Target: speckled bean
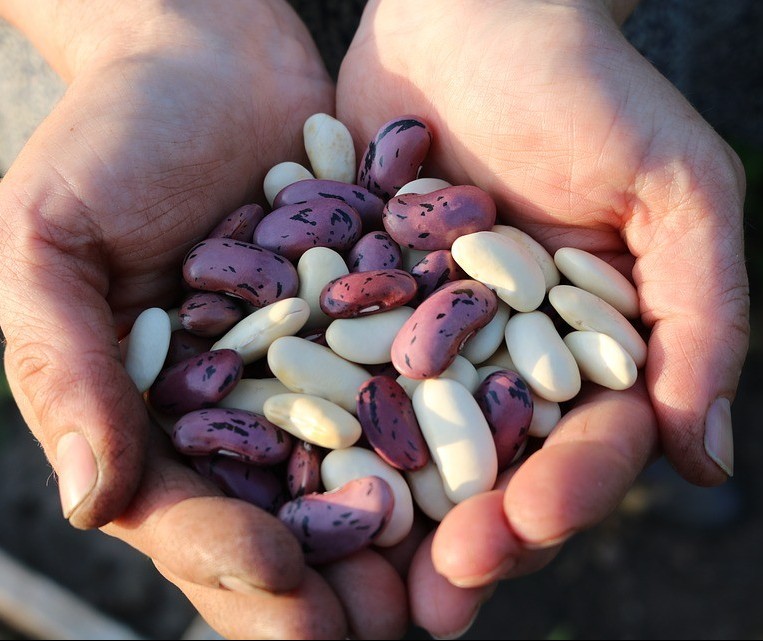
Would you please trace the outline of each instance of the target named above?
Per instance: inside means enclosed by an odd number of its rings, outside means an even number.
[[[361,272],[385,269],[402,269],[402,256],[400,247],[386,231],[374,231],[363,235],[347,254],[346,262],[350,272]]]
[[[176,422],[171,436],[174,448],[181,453],[190,456],[203,456],[213,454],[225,455],[243,461],[260,465],[274,465],[288,459],[293,445],[293,438],[287,433],[261,415],[244,410],[224,408],[209,408],[190,412],[184,415]]]
[[[383,214],[383,221],[385,229],[399,245],[413,249],[433,251],[440,249],[449,249],[456,239],[466,234],[490,230],[495,223],[496,217],[496,205],[490,196],[483,190],[475,186],[467,185],[457,185],[423,195],[412,194],[395,197],[386,203]]]
[[[353,447],[332,450],[326,454],[321,465],[321,476],[323,485],[329,490],[339,487],[351,480],[370,475],[378,476],[388,483],[394,496],[394,506],[391,516],[375,541],[377,545],[384,547],[392,546],[400,542],[410,533],[414,518],[413,499],[402,473],[383,461],[374,451],[360,447]]]
[[[185,282],[195,289],[225,293],[241,298],[256,307],[263,307],[279,300],[294,296],[298,288],[298,277],[295,267],[287,259],[268,250],[253,244],[221,238],[211,238],[203,241],[194,246],[187,254],[183,263],[183,275]]]
[[[432,251],[410,268],[410,272],[417,283],[417,293],[414,300],[417,305],[429,296],[437,289],[449,282],[469,278],[453,258],[451,251],[447,249]]]
[[[189,457],[191,464],[199,474],[210,480],[222,490],[226,495],[246,501],[272,514],[276,514],[279,508],[289,499],[285,485],[280,475],[272,469],[240,461],[224,455],[214,455],[210,456],[197,456]]]
[[[474,396],[488,423],[495,443],[499,473],[507,468],[515,458],[526,439],[533,412],[533,400],[530,390],[519,374],[513,371],[503,370],[489,375],[480,385],[474,394]]]
[[[307,563],[311,565],[318,565],[338,560],[361,550],[375,542],[387,523],[393,510],[394,498],[391,489],[385,480],[375,476],[368,476],[351,480],[333,491],[305,495],[284,504],[278,512],[278,517],[291,531],[300,543]]]
[[[359,166],[356,182],[386,201],[404,185],[417,178],[419,170],[430,148],[432,136],[428,126],[421,118],[413,115],[405,115],[389,121],[381,126],[363,153]]]
[[[437,377],[451,364],[467,339],[475,332],[489,323],[497,312],[497,299],[492,290],[477,281],[461,280],[446,284],[421,303],[399,332],[392,345],[392,362],[400,373],[410,378],[420,379]]]
[[[204,337],[217,337],[224,333],[236,324],[243,317],[244,312],[239,304],[234,300],[222,294],[211,292],[196,292],[188,295],[180,305],[178,312],[182,327],[190,333]]]
[[[253,235],[253,243],[296,262],[303,253],[313,247],[320,246],[335,249],[340,252],[344,252],[357,242],[362,233],[362,224],[359,214],[350,206],[334,199],[317,199],[302,203],[282,206],[268,214],[256,228]]]
[[[407,272],[400,270],[375,270],[364,272],[354,272],[334,280],[326,285],[320,295],[320,306],[324,313],[333,318],[353,318],[364,315],[379,313],[405,305],[414,297],[417,288],[415,279]]]
[[[322,198],[338,200],[350,206],[360,215],[363,230],[367,232],[383,229],[382,216],[385,201],[361,186],[332,180],[307,179],[293,183],[285,187],[278,193],[273,202],[273,208],[276,209],[286,205],[304,203],[308,201]]]
[[[415,416],[411,401],[403,388],[392,378],[384,376],[374,376],[363,384],[358,391],[357,415],[367,440],[381,458],[390,465],[401,470],[415,470],[424,466],[429,459],[429,452]]]
[[[237,384],[243,374],[243,363],[240,356],[233,350],[211,350],[192,357],[162,370],[148,391],[148,399],[155,409],[166,414],[177,415],[212,406],[226,396]]]
[[[298,439],[295,443],[287,463],[286,478],[287,487],[291,497],[296,498],[303,495],[319,492],[321,488],[320,465],[326,450],[314,444]]]
[[[184,329],[180,328],[171,332],[169,347],[163,368],[166,368],[179,362],[207,351],[211,350],[214,340],[213,338],[203,337],[192,334]]]
[[[237,209],[221,221],[210,232],[207,237],[210,238],[227,238],[247,242],[251,242],[254,230],[265,215],[265,210],[258,204],[247,204]]]

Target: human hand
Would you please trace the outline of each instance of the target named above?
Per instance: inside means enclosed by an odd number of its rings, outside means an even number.
[[[390,118],[409,113],[421,116],[433,129],[434,143],[423,174],[478,185],[493,194],[508,223],[524,229],[551,251],[570,245],[596,253],[633,277],[639,291],[642,320],[651,331],[643,384],[623,394],[591,389],[563,419],[556,431],[508,480],[505,492],[489,493],[456,506],[435,533],[430,559],[414,565],[428,578],[440,573],[458,586],[486,586],[493,580],[538,567],[551,556],[539,557],[538,548],[551,551],[573,533],[597,523],[614,508],[658,446],[686,479],[701,485],[721,484],[734,470],[729,406],[736,389],[748,342],[748,288],[743,259],[741,213],[745,184],[738,159],[682,96],[625,41],[607,8],[618,3],[583,0],[571,3],[531,2],[419,2],[414,13],[397,0],[371,1],[340,71],[336,115],[351,129],[360,148]],[[436,610],[437,597],[423,598],[410,580],[413,619],[437,635],[453,633],[467,618],[443,620],[454,608]],[[440,579],[444,604],[458,590]],[[461,544],[484,536],[480,547]]]
[[[297,543],[277,519],[248,504],[225,497],[174,457],[150,423],[143,400],[122,366],[118,342],[139,312],[151,306],[168,306],[177,294],[183,255],[225,215],[244,203],[260,201],[263,176],[271,166],[286,159],[303,160],[302,126],[309,114],[334,111],[334,89],[306,29],[285,2],[133,2],[127,6],[96,0],[86,3],[0,2],[0,11],[22,29],[70,84],[66,95],[30,140],[0,185],[0,241],[3,246],[0,321],[6,340],[5,367],[17,403],[57,474],[64,514],[76,528],[100,527],[148,555],[221,633],[240,638],[344,637],[349,621],[363,627],[363,615],[372,618],[368,633],[385,636],[407,616],[399,578],[375,570],[386,595],[377,605],[364,603],[362,595],[342,606],[344,576],[354,568],[370,571],[379,558],[338,565],[327,579],[305,566]],[[390,615],[374,616],[386,605]]]

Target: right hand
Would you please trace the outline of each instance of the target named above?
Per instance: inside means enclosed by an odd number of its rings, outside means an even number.
[[[334,88],[308,32],[288,5],[280,0],[214,3],[198,1],[112,3],[101,0],[71,3],[0,1],[0,12],[20,27],[70,85],[64,97],[28,142],[0,185],[0,324],[6,339],[5,368],[16,402],[57,474],[65,516],[75,528],[100,528],[148,555],[218,631],[233,638],[344,638],[349,627],[375,638],[401,635],[407,620],[405,593],[395,571],[371,553],[321,574],[305,567],[299,545],[277,519],[251,505],[225,497],[178,460],[148,418],[144,402],[122,365],[118,343],[140,311],[150,306],[170,307],[178,291],[181,259],[225,215],[244,203],[260,201],[262,180],[269,167],[284,160],[305,161],[302,134],[303,121],[314,112],[334,112]],[[382,596],[373,602],[344,588],[350,577],[374,572]]]

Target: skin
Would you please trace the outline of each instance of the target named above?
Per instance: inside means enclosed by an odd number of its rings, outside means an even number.
[[[135,1],[127,8],[104,1],[0,0],[0,14],[16,24],[70,84],[66,95],[30,140],[0,185],[0,325],[7,341],[4,365],[18,405],[65,488],[90,468],[97,473],[93,484],[62,492],[65,515],[76,528],[100,528],[146,554],[219,632],[233,638],[399,638],[410,619],[440,637],[462,632],[499,579],[536,571],[550,561],[565,538],[604,519],[660,446],[688,479],[705,484],[720,483],[726,476],[702,450],[701,423],[708,403],[719,394],[732,399],[747,340],[747,291],[741,259],[741,171],[732,153],[674,90],[622,40],[604,2],[451,2],[447,13],[435,0],[417,0],[416,16],[399,0],[370,1],[340,76],[336,95],[305,28],[281,1],[211,3]],[[512,220],[551,249],[569,244],[596,252],[633,273],[642,299],[643,320],[653,330],[644,384],[622,394],[590,390],[540,450],[503,476],[500,488],[458,505],[436,530],[418,522],[408,541],[379,553],[368,551],[326,568],[305,568],[295,541],[275,518],[253,507],[225,497],[176,458],[159,429],[151,429],[143,402],[121,366],[118,343],[139,311],[177,296],[178,267],[185,252],[237,206],[262,199],[262,177],[271,166],[286,159],[305,162],[300,130],[313,112],[335,112],[352,129],[359,151],[381,123],[402,113],[418,113],[433,126],[435,141],[429,174],[486,188]],[[364,576],[375,576],[374,590],[353,589]],[[484,546],[464,546],[463,541],[484,534]],[[70,434],[87,449],[73,457]]]
[[[415,558],[409,577],[413,619],[439,637],[460,631],[467,615],[448,602],[459,585],[464,588],[462,603],[480,601],[471,590],[542,567],[569,536],[599,522],[613,510],[645,464],[661,451],[688,481],[714,486],[727,480],[727,472],[706,452],[703,443],[705,415],[715,398],[733,399],[749,341],[748,292],[742,245],[743,172],[737,157],[676,90],[627,43],[617,27],[635,3],[580,1],[553,2],[509,1],[449,2],[446,12],[437,0],[422,0],[413,13],[402,0],[370,1],[339,74],[336,116],[351,128],[357,142],[370,140],[380,124],[399,114],[418,114],[431,125],[435,142],[421,174],[485,188],[496,200],[501,217],[531,234],[551,252],[568,245],[591,251],[632,276],[639,292],[642,323],[651,331],[648,360],[640,384],[624,393],[588,389],[542,448],[504,479],[503,489],[464,501],[448,514],[431,541],[431,556]],[[432,602],[448,603],[435,618],[426,601],[416,599],[417,582],[430,584]]]

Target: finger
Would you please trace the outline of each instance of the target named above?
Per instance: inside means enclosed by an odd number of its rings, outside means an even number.
[[[404,583],[395,569],[383,558],[373,551],[365,550],[345,559],[320,568],[319,572],[335,592],[343,606],[348,623],[351,639],[395,639],[404,637],[408,624],[408,613],[407,594]]]
[[[144,456],[148,419],[141,396],[122,365],[111,313],[105,299],[108,289],[107,276],[99,267],[101,255],[92,231],[85,226],[71,235],[43,220],[47,204],[44,200],[26,203],[17,201],[5,181],[0,185],[1,223],[0,238],[4,244],[4,275],[0,281],[0,294],[3,300],[0,320],[6,340],[5,363],[9,383],[25,420],[42,445],[57,474],[64,516],[76,527],[93,528],[110,521],[125,508],[138,484]],[[76,211],[76,203],[71,202],[71,211]]]
[[[184,463],[161,451],[166,444],[153,443],[146,470],[134,499],[123,515],[104,527],[103,531],[122,540],[165,566],[184,581],[215,588],[221,586],[243,593],[261,590],[282,591],[294,589],[304,577],[304,559],[296,538],[272,515],[246,502],[222,496],[221,492]]]
[[[490,586],[471,588],[461,588],[454,585],[436,571],[432,562],[432,544],[434,533],[425,539],[413,559],[408,578],[409,595],[412,621],[436,638],[456,638],[464,634],[471,626],[479,613],[480,606],[493,594],[495,586]]]
[[[744,186],[742,173],[733,171],[733,161],[723,164],[732,153],[719,145],[696,151],[696,167],[677,159],[663,175],[650,180],[665,186],[650,197],[660,203],[650,207],[649,202],[627,223],[626,234],[632,253],[638,257],[634,270],[642,301],[642,315],[646,323],[653,326],[649,340],[646,379],[661,428],[662,447],[667,456],[686,480],[703,485],[717,485],[733,473],[733,443],[730,405],[735,395],[749,340],[749,295],[744,260],[741,217]]]
[[[519,468],[509,482],[504,495],[504,509],[511,531],[529,548],[547,548],[557,546],[575,533],[596,525],[615,509],[653,454],[657,444],[657,430],[655,418],[642,385],[638,383],[626,391],[596,390],[585,396],[582,402],[563,417],[542,448],[529,457]]]
[[[346,623],[341,604],[328,585],[314,569],[308,569],[301,584],[290,592],[276,594],[262,590],[247,595],[188,583],[157,562],[157,569],[183,592],[210,626],[226,639],[347,639]]]
[[[512,531],[505,513],[503,503],[504,491],[494,490],[470,498],[456,505],[445,517],[435,533],[432,545],[432,560],[435,570],[457,587],[470,588],[487,586],[499,580],[521,576],[541,569],[553,559],[559,550],[558,546],[541,550],[528,550]],[[480,541],[479,545],[463,545],[462,541]]]

